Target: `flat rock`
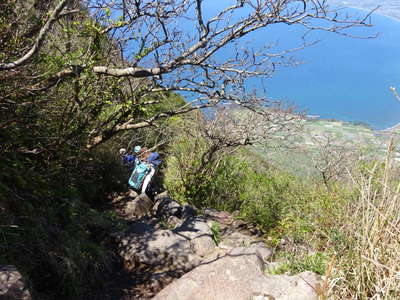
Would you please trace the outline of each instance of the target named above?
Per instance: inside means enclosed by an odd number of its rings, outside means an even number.
[[[224,256],[213,261],[205,262],[169,285],[156,295],[153,300],[236,300],[268,300],[272,299],[277,300],[317,300],[318,296],[314,290],[321,279],[312,272],[305,272],[295,276],[278,275],[264,276],[264,264],[260,256],[256,253],[246,253],[250,248],[244,249],[234,249],[231,253]]]
[[[268,248],[261,244],[254,244],[247,247],[242,247],[234,248],[230,251],[228,251],[229,255],[233,256],[246,255],[256,255],[265,263],[271,258],[272,254],[272,250]]]
[[[125,261],[141,263],[153,266],[166,266],[179,270],[187,270],[192,268],[200,262],[200,258],[193,252],[190,241],[183,237],[178,235],[170,230],[159,230],[151,231],[147,230],[140,234],[130,231],[120,238],[119,245],[119,254],[123,257]]]
[[[192,217],[185,220],[182,225],[175,229],[174,232],[178,233],[185,236],[186,237],[191,239],[199,236],[210,235],[212,234],[211,229],[204,218],[200,217]]]
[[[230,249],[238,247],[244,247],[242,246],[248,247],[253,243],[257,241],[252,237],[238,232],[234,232],[229,235],[225,236],[219,245],[219,247],[223,248]]]
[[[192,217],[185,220],[183,224],[175,229],[174,232],[179,235],[186,238],[191,242],[195,254],[204,257],[213,252],[216,247],[216,245],[212,236],[211,228],[209,227],[204,218],[200,217]]]

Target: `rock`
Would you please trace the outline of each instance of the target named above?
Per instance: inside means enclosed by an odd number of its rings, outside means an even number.
[[[130,232],[120,239],[119,246],[119,254],[123,257],[125,261],[142,263],[153,266],[167,266],[179,270],[188,270],[192,268],[200,262],[200,259],[193,251],[189,240],[169,230],[157,230],[155,231],[146,231],[139,235],[137,232]]]
[[[265,263],[267,263],[269,261],[273,254],[273,252],[270,248],[266,247],[264,243],[262,242],[258,242],[250,245],[250,248],[254,249],[257,251],[264,262]]]
[[[174,216],[180,218],[182,213],[182,206],[176,201],[168,197],[164,197],[162,198],[158,198],[155,203],[152,210],[155,217],[162,219],[167,219],[172,216]]]
[[[129,189],[129,191],[127,193],[127,197],[129,197],[129,198],[133,199],[139,196],[139,194],[135,191],[131,189]]]
[[[253,280],[263,276],[263,264],[258,255],[251,255],[226,256],[209,263],[202,264],[165,288],[152,299],[157,300],[202,300],[221,299],[228,300],[250,299],[252,292],[248,288]]]
[[[268,300],[272,299],[277,300],[309,300],[318,299],[318,296],[314,290],[317,286],[321,279],[313,273],[309,272],[305,272],[295,276],[278,275],[264,276],[264,264],[258,254],[252,253],[250,248],[233,249],[231,253],[213,261],[202,264],[169,285],[156,295],[152,300],[218,300],[222,299],[227,300]]]
[[[215,210],[216,209],[208,209],[204,210],[204,217],[208,223],[215,221],[213,222],[218,222],[220,226],[221,229],[225,229],[229,227],[234,222],[234,218],[228,212]]]
[[[212,234],[211,230],[204,218],[200,217],[192,217],[185,220],[183,224],[174,230],[175,233],[186,238],[191,242],[194,251],[198,256],[204,257],[211,253],[216,247]]]
[[[141,222],[134,223],[129,226],[125,233],[125,235],[127,234],[131,235],[148,236],[149,236],[156,231],[155,223],[154,225],[152,222],[154,220],[150,220],[149,223]]]
[[[183,221],[177,217],[175,216],[171,216],[167,219],[167,223],[170,229],[173,229],[178,227],[181,226]]]
[[[164,191],[164,192],[157,194],[154,198],[155,201],[157,202],[157,201],[162,199],[165,198],[170,198],[168,191]]]
[[[182,225],[175,229],[174,232],[182,234],[191,239],[195,237],[206,235],[212,235],[211,229],[208,225],[205,219],[201,217],[193,217],[185,220]]]
[[[190,205],[187,204],[182,207],[182,209],[181,218],[183,219],[192,218],[190,217],[195,217],[197,214],[197,209],[194,207]]]
[[[229,252],[228,253],[233,256],[248,255],[257,255],[265,264],[272,255],[272,250],[260,244],[255,244],[248,247],[238,247],[233,249]]]
[[[129,189],[128,191],[121,193],[117,193],[115,192],[108,196],[108,199],[111,200],[111,203],[116,204],[120,202],[127,202],[137,197],[139,194],[133,190]]]
[[[227,249],[230,249],[238,247],[242,247],[244,246],[249,247],[251,244],[256,242],[255,239],[250,236],[237,232],[234,232],[229,235],[225,237],[224,238],[219,245],[219,247]]]
[[[124,211],[125,214],[127,218],[130,218],[141,217],[147,214],[150,210],[153,204],[152,200],[145,194],[141,194],[132,200],[128,201],[125,206]]]
[[[289,300],[293,299],[300,300],[318,300],[319,298],[317,292],[322,283],[322,277],[310,271],[306,271],[294,276],[284,275],[269,275],[265,277],[265,279],[255,284],[255,287],[260,290],[259,295],[270,297],[277,300]],[[268,300],[272,298],[264,298]]]
[[[6,265],[2,265],[4,266],[0,266],[0,299],[9,300],[30,300],[31,298],[30,292],[27,289],[21,274],[19,272],[14,266]]]
[[[195,254],[201,256],[201,257],[205,257],[211,253],[213,252],[216,247],[216,245],[212,237],[208,236],[198,236],[191,240],[191,243]]]
[[[149,279],[149,284],[153,290],[159,290],[168,283],[170,283],[173,279],[168,272],[160,272],[162,273],[158,273],[152,274],[150,278]]]
[[[232,222],[231,227],[235,230],[237,230],[246,229],[248,225],[249,224],[244,221],[239,219],[237,219]]]
[[[266,247],[263,241],[258,241],[254,238],[250,236],[238,232],[234,232],[224,238],[219,245],[220,248],[229,250],[234,249],[238,247],[247,247],[252,249],[247,251],[257,251],[258,255],[261,257],[264,262],[267,262],[271,257],[273,253],[271,249]]]

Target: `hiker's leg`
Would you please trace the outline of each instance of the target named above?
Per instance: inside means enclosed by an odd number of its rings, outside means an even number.
[[[153,176],[155,172],[155,170],[152,166],[149,173],[150,174],[147,174],[143,182],[141,193],[144,194],[145,194],[147,187]]]

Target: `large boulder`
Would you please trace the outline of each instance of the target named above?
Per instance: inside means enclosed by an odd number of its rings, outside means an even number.
[[[268,300],[272,299],[277,300],[308,300],[319,299],[315,291],[320,278],[311,272],[307,272],[294,276],[264,275],[264,264],[259,254],[253,249],[244,247],[235,249],[221,258],[205,262],[169,285],[156,295],[152,300],[218,300],[222,299],[227,300]]]
[[[13,266],[8,265],[0,266],[0,299],[9,300],[30,300],[31,298],[30,292],[26,289],[25,283],[19,271]]]

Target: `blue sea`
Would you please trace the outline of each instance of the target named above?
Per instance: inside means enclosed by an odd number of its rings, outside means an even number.
[[[307,37],[307,41],[320,40],[317,44],[292,55],[303,64],[296,67],[278,68],[271,78],[253,80],[247,84],[246,88],[250,89],[254,88],[268,97],[275,100],[282,100],[292,104],[311,115],[318,115],[322,118],[331,118],[347,121],[360,121],[368,124],[375,129],[383,129],[394,125],[400,122],[400,105],[389,88],[394,85],[400,92],[400,21],[377,14],[371,16],[372,27],[358,28],[349,32],[364,37],[378,35],[375,39],[360,39],[350,38],[323,31],[315,31]],[[304,28],[279,24],[255,32],[245,38],[245,45],[255,49],[269,43],[277,43],[277,51],[299,46],[299,40],[304,33]],[[208,8],[205,15],[211,15],[232,1],[225,0],[221,1],[207,1]],[[346,13],[365,16],[368,12],[347,8]],[[232,55],[233,49],[226,49],[217,55],[222,58]],[[244,9],[243,15],[247,14]]]
[[[321,40],[315,45],[307,48],[294,55],[302,64],[294,68],[279,68],[272,78],[260,80],[267,96],[275,100],[282,100],[292,104],[312,115],[318,115],[322,118],[331,118],[347,121],[361,121],[367,123],[375,129],[383,129],[394,125],[400,122],[400,102],[397,101],[389,87],[393,86],[400,90],[400,22],[380,15],[373,15],[372,19],[373,27],[359,29],[353,32],[364,37],[378,34],[378,38],[370,39],[359,39],[349,38],[326,32],[315,32],[308,38]],[[258,32],[252,38],[252,43],[256,46],[266,41],[278,41],[280,48],[284,49],[295,45],[295,41],[302,35],[303,29],[285,25]],[[249,88],[253,86],[259,89],[260,81],[256,80],[249,84]],[[360,14],[365,12],[350,10]]]

